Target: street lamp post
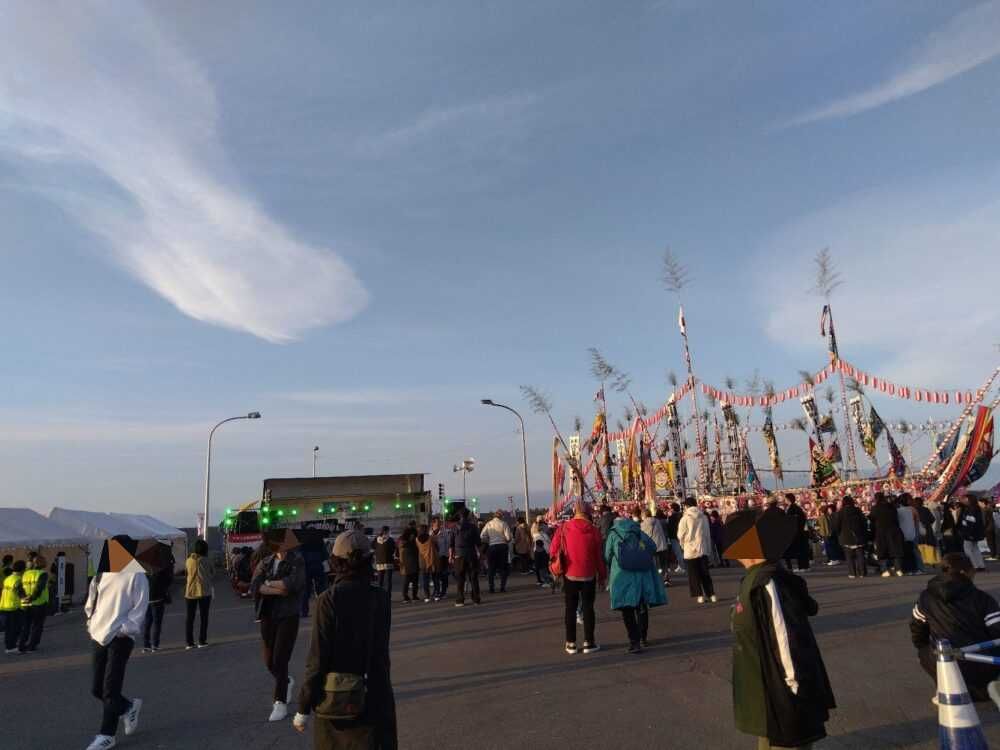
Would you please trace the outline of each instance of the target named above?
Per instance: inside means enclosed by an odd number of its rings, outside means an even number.
[[[468,473],[474,470],[475,463],[475,459],[471,458],[466,458],[461,464],[453,465],[453,472],[462,472],[463,482],[463,500],[467,501],[466,478]]]
[[[481,404],[501,408],[509,411],[515,415],[519,421],[521,430],[522,446],[523,472],[525,512],[525,522],[530,526],[530,505],[528,483],[527,456],[525,431],[523,419],[519,413],[513,408],[503,404],[497,403],[489,399],[482,399]]]
[[[313,473],[312,475],[315,479],[317,475],[317,461],[319,449],[319,446],[315,446],[313,449]]]
[[[202,532],[201,536],[207,543],[209,521],[210,501],[211,464],[212,450],[212,439],[216,430],[222,425],[228,422],[245,419],[259,419],[261,416],[259,412],[251,412],[246,415],[224,419],[215,425],[211,430],[208,437],[207,448],[205,480],[204,506],[202,524]]]

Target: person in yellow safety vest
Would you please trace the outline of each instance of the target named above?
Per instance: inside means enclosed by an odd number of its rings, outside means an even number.
[[[21,602],[23,597],[22,578],[25,568],[25,562],[20,560],[13,563],[12,572],[4,578],[0,595],[0,610],[5,616],[5,653],[10,656],[20,653],[17,647],[23,621],[23,612]]]
[[[3,580],[12,573],[13,556],[9,554],[4,555],[0,564],[0,588],[2,588]],[[0,611],[0,628],[5,629],[5,622],[6,616],[4,612]]]
[[[35,556],[31,568],[25,571],[22,580],[22,588],[24,592],[22,603],[24,613],[20,638],[18,644],[18,650],[22,652],[32,652],[36,650],[41,638],[48,609],[49,599],[48,574],[46,570],[47,560],[40,554]]]

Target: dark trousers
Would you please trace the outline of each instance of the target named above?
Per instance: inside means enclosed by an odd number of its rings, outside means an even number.
[[[159,648],[165,608],[164,600],[148,604],[144,622],[144,647],[148,648],[151,647]]]
[[[391,595],[393,572],[392,568],[385,570],[381,570],[377,571],[378,577],[378,586],[383,589],[389,591]]]
[[[488,579],[489,589],[491,593],[495,591],[495,582],[496,574],[499,573],[500,577],[500,590],[505,591],[509,574],[508,549],[508,545],[504,544],[491,545],[488,549]]]
[[[412,573],[405,573],[403,576],[403,584],[402,591],[403,601],[409,601],[417,598],[419,572],[414,572]],[[410,591],[412,591],[412,598],[410,592]]]
[[[424,599],[431,599],[431,581],[437,575],[432,571],[425,569],[421,571],[420,576],[421,587]]]
[[[668,572],[669,568],[669,550],[663,550],[656,553],[656,562],[658,570],[661,574]]]
[[[36,649],[41,639],[48,608],[48,603],[29,607],[23,611],[21,633],[18,645],[20,651],[32,651]]]
[[[867,567],[864,547],[847,547],[843,548],[847,559],[848,567],[848,574],[858,577],[865,577],[867,574]]]
[[[784,555],[784,559],[787,567],[791,571],[793,559],[797,562],[799,571],[809,569],[810,565],[810,555],[808,539],[803,536],[798,536],[786,551]]]
[[[5,612],[5,650],[13,650],[17,648],[24,621],[24,610],[14,610]]]
[[[439,566],[438,571],[435,575],[434,584],[434,595],[441,598],[445,597],[448,589],[450,573],[450,568],[447,556],[439,556]]]
[[[563,584],[565,602],[564,619],[567,643],[576,643],[577,612],[578,606],[581,610],[584,624],[584,641],[589,644],[595,644],[595,622],[596,618],[594,606],[596,594],[596,580],[584,581],[575,581],[565,578]]]
[[[299,623],[298,615],[279,619],[263,618],[260,625],[263,642],[263,656],[266,667],[275,679],[273,700],[284,704],[287,700],[288,680],[288,666],[296,641]]]
[[[189,647],[195,645],[193,631],[196,610],[199,614],[200,625],[199,634],[199,644],[207,644],[208,617],[212,596],[194,599],[186,599],[186,615],[185,628],[186,642]]]
[[[103,702],[102,722],[99,733],[112,737],[116,735],[119,718],[127,712],[131,706],[131,701],[122,694],[122,690],[126,666],[134,645],[132,638],[119,636],[115,638],[105,647],[93,641],[92,668],[92,695]]]
[[[709,569],[709,559],[706,555],[695,559],[689,559],[685,558],[685,565],[687,572],[691,597],[697,597],[701,596],[710,597],[714,595],[714,588]]]
[[[464,603],[465,595],[465,585],[467,578],[471,586],[471,592],[472,598],[475,603],[479,603],[481,599],[480,595],[479,574],[479,562],[477,557],[455,557],[455,571],[457,580],[458,592],[456,598],[456,603]]]
[[[543,551],[536,551],[534,554],[534,564],[537,582],[540,584],[547,583],[549,579],[548,568],[550,559],[548,554]]]
[[[638,607],[623,607],[621,610],[623,621],[629,638],[630,644],[636,644],[647,639],[649,620],[649,610],[647,605],[642,601]]]
[[[327,578],[325,573],[320,566],[319,568],[307,572],[305,585],[302,596],[301,609],[300,613],[302,617],[309,617],[309,602],[314,592],[317,597],[325,591],[327,587]]]

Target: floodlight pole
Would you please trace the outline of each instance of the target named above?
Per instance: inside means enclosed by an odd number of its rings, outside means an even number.
[[[207,444],[204,500],[203,517],[200,537],[207,542],[209,519],[212,446],[212,441],[215,431],[222,425],[228,422],[246,419],[259,419],[261,416],[259,412],[251,412],[245,415],[224,419],[215,425],[211,430],[209,434]]]

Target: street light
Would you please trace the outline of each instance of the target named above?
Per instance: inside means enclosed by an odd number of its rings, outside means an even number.
[[[530,507],[528,483],[526,440],[523,418],[515,409],[506,405],[497,403],[490,399],[481,399],[481,404],[504,409],[513,413],[519,421],[521,430],[522,444],[523,474],[524,487],[525,517],[525,521],[530,527]]]
[[[318,453],[320,449],[318,445],[313,448],[313,478],[316,478],[317,474],[317,463]]]
[[[462,472],[463,476],[463,502],[466,498],[466,478],[468,473],[474,470],[475,460],[474,458],[467,458],[460,464],[453,466],[453,472]]]
[[[211,430],[208,437],[207,448],[204,503],[202,527],[202,538],[207,542],[209,520],[210,500],[211,463],[212,451],[212,439],[216,430],[223,424],[233,421],[245,419],[255,420],[261,418],[260,412],[251,412],[246,415],[228,418],[221,421],[214,426]]]

